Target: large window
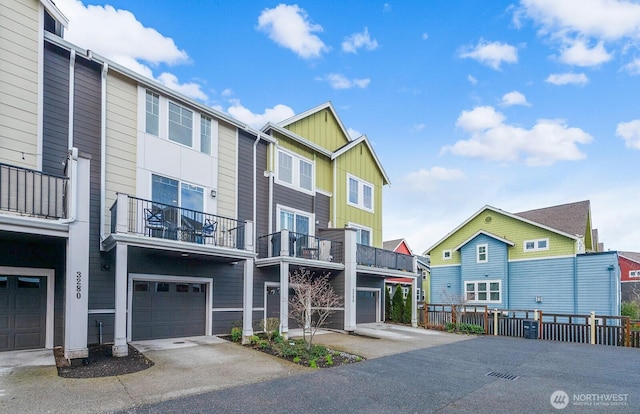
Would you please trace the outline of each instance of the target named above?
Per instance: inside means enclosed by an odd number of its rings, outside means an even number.
[[[202,212],[204,208],[204,188],[165,177],[153,174],[152,177],[152,201],[169,205]]]
[[[465,282],[465,296],[468,302],[491,303],[501,303],[501,280],[487,280],[485,281],[469,281]]]
[[[545,250],[549,250],[549,239],[545,238],[546,239],[528,240],[524,241],[523,244],[523,248],[525,252]]]
[[[371,238],[372,233],[370,228],[368,228],[350,223],[348,225],[356,230],[356,242],[363,245],[370,246],[372,243],[372,236]]]
[[[347,200],[348,204],[361,209],[373,212],[373,206],[374,194],[373,185],[358,178],[350,175],[347,175]]]
[[[158,136],[159,134],[159,95],[146,90],[146,132],[153,135]]]
[[[295,233],[308,235],[312,233],[311,224],[313,221],[313,217],[309,214],[291,209],[283,208],[279,208],[279,230],[288,230]]]
[[[278,162],[277,179],[279,183],[298,189],[302,190],[309,193],[313,191],[314,183],[314,168],[313,163],[303,158],[281,150],[278,150]]]
[[[193,140],[192,136],[193,128],[193,112],[183,107],[172,102],[169,102],[169,134],[168,136],[169,140],[191,147],[193,146]]]
[[[200,148],[201,152],[211,155],[212,126],[212,119],[205,116],[201,116],[201,127],[200,125],[201,144]]]
[[[480,244],[476,246],[476,253],[477,263],[484,263],[488,262],[488,244]]]

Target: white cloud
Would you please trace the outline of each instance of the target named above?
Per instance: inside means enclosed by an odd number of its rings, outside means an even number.
[[[588,66],[595,66],[609,61],[612,59],[612,55],[607,52],[602,41],[592,48],[589,48],[584,41],[577,40],[570,45],[561,50],[560,61],[567,64],[585,67]]]
[[[625,37],[640,39],[640,3],[623,0],[564,0],[560,1],[554,0],[521,0],[520,17],[527,16],[541,26],[542,33],[550,33],[556,36],[563,36],[569,34],[574,34],[578,36],[600,38],[606,40],[619,40]]]
[[[354,129],[349,127],[348,129],[347,127],[347,133],[348,133],[350,138],[355,139],[356,139],[363,135],[362,133],[357,130]]]
[[[424,123],[419,123],[421,124],[414,124],[410,130],[410,132],[414,132],[413,133],[422,131],[426,126]]]
[[[525,95],[517,91],[512,91],[505,94],[502,98],[501,106],[506,106],[521,105],[524,106],[531,106],[529,102],[527,102]]]
[[[233,94],[233,90],[230,88],[226,88],[221,92],[221,96],[226,97],[232,96]]]
[[[356,87],[363,89],[367,87],[370,83],[370,79],[366,78],[367,79],[349,79],[345,76],[341,74],[331,73],[333,74],[328,74],[323,77],[315,78],[318,80],[323,80],[329,82],[329,83],[333,89],[348,89]]]
[[[581,129],[567,126],[562,120],[539,119],[531,129],[526,129],[505,123],[505,116],[489,106],[477,107],[470,111],[463,111],[457,122],[457,126],[470,133],[471,137],[467,140],[459,140],[455,144],[443,147],[441,153],[449,153],[462,156],[502,162],[516,162],[523,158],[525,163],[530,166],[550,165],[560,161],[572,161],[584,159],[586,155],[578,148],[577,144],[587,144],[592,141],[592,137]]]
[[[565,85],[569,84],[578,85],[585,85],[589,81],[587,76],[583,73],[576,74],[576,73],[569,72],[567,73],[557,74],[553,74],[549,75],[545,81],[552,84],[557,85]]]
[[[272,108],[268,108],[261,114],[255,114],[241,104],[239,100],[230,100],[231,106],[226,110],[230,115],[256,129],[260,128],[269,122],[277,123],[294,116],[295,114],[291,108],[285,105],[280,104],[276,105]]]
[[[469,74],[467,77],[467,79],[471,84],[476,85],[478,82],[477,78]]]
[[[390,3],[384,3],[383,8],[383,12],[388,13],[390,13],[392,11],[392,7]]]
[[[427,40],[429,37],[428,33],[424,32],[421,37],[422,39],[423,40]]]
[[[625,147],[633,149],[640,150],[640,119],[627,122],[623,122],[619,123],[616,129],[616,135],[622,138],[625,142]]]
[[[65,39],[77,45],[95,52],[143,76],[154,79],[153,71],[149,66],[155,67],[161,64],[174,65],[189,63],[189,57],[186,51],[179,49],[171,38],[164,36],[154,29],[144,26],[130,11],[118,9],[108,5],[102,6],[90,5],[86,6],[76,0],[57,0],[56,4],[70,21],[68,30],[65,30]],[[207,100],[206,94],[201,90],[201,86],[193,82],[181,84],[175,75],[166,72],[158,76],[157,80],[166,86],[195,99]]]
[[[442,182],[447,182],[463,180],[467,177],[461,170],[455,169],[450,169],[438,166],[434,166],[429,169],[422,168],[417,171],[408,174],[402,178],[402,182],[408,186],[411,190],[428,193],[438,188],[438,184]]]
[[[362,33],[355,33],[347,37],[342,43],[342,50],[349,53],[357,53],[357,49],[364,48],[370,51],[374,50],[378,47],[378,43],[375,39],[371,39],[367,28],[366,27]]]
[[[518,57],[517,48],[508,44],[499,42],[489,42],[481,39],[475,47],[471,48],[467,47],[460,53],[460,57],[465,58],[471,58],[499,71],[502,63],[517,63]]]
[[[637,76],[640,75],[640,58],[635,58],[633,61],[627,64],[622,67],[622,70],[627,72],[628,73],[633,76]]]
[[[186,83],[182,84],[178,82],[178,78],[174,75],[170,73],[165,72],[158,76],[157,80],[161,83],[169,88],[174,90],[185,95],[194,99],[198,99],[204,101],[209,97],[201,91],[201,86],[195,83]]]
[[[310,23],[308,13],[297,5],[290,5],[280,4],[274,8],[263,10],[258,19],[258,29],[267,33],[270,38],[279,45],[292,51],[302,58],[307,59],[320,57],[323,53],[328,51],[329,49],[320,38],[312,33],[324,31],[321,25]]]

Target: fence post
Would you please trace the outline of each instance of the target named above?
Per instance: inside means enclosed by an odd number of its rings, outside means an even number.
[[[497,308],[494,308],[494,331],[493,335],[496,336],[498,335],[498,312]]]
[[[538,312],[538,322],[539,320],[538,327],[539,339],[542,339],[542,333],[543,327],[542,325],[543,323],[542,319],[543,319],[542,315],[543,313],[540,309]]]
[[[629,347],[632,345],[630,344],[631,328],[630,317],[626,317],[625,320],[625,347]]]
[[[591,311],[589,320],[590,326],[590,341],[591,345],[596,343],[596,338],[595,311]]]
[[[485,334],[486,334],[490,333],[488,331],[488,308],[485,304],[484,309],[484,318]]]

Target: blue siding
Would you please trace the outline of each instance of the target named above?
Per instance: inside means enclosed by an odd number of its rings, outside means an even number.
[[[436,304],[447,303],[447,294],[450,298],[453,295],[462,295],[461,282],[461,266],[447,266],[445,267],[435,267],[431,269],[431,278],[430,282],[431,298],[431,302]],[[446,286],[450,283],[450,287]]]
[[[490,307],[502,308],[506,307],[506,277],[508,269],[508,252],[506,244],[493,238],[480,234],[462,247],[460,250],[461,256],[461,273],[463,282],[461,289],[464,287],[464,282],[471,281],[500,280],[502,286],[501,303],[488,303]],[[481,244],[487,244],[487,255],[488,261],[485,263],[477,263],[477,246]]]
[[[574,280],[575,260],[572,256],[565,258],[559,258],[513,262],[509,263],[509,309],[537,309],[552,313],[574,313]],[[541,303],[536,302],[537,295],[543,298]]]
[[[578,313],[588,313],[593,310],[599,315],[620,315],[620,304],[620,269],[618,263],[617,252],[608,252],[604,253],[577,255],[578,281]]]

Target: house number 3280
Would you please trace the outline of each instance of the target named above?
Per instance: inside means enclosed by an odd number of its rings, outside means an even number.
[[[79,270],[76,274],[76,298],[79,299],[81,298],[82,294],[81,295],[82,287],[82,275],[80,271]]]

